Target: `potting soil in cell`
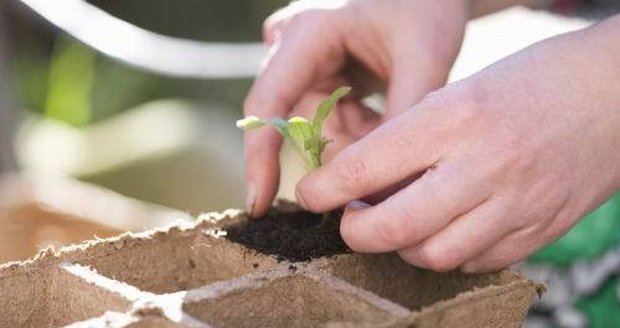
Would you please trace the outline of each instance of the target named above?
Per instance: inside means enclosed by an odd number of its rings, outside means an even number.
[[[310,260],[315,258],[346,253],[350,252],[340,234],[339,229],[342,211],[332,211],[325,216],[305,211],[285,212],[272,210],[265,217],[250,220],[225,227],[228,239],[265,254],[276,256],[279,261],[286,260],[293,262]]]

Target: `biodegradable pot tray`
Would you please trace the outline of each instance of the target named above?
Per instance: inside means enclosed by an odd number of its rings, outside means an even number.
[[[541,286],[511,271],[481,275],[466,275],[456,272],[439,274],[411,267],[394,254],[377,255],[345,254],[303,262],[278,261],[276,257],[264,255],[227,240],[220,228],[247,220],[242,212],[230,210],[206,215],[193,226],[175,226],[165,230],[123,235],[108,239],[91,241],[55,252],[50,249],[43,251],[32,260],[3,264],[0,269],[0,327],[312,327],[520,327],[528,309]]]

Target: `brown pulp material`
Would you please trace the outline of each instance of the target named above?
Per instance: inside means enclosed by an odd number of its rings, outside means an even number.
[[[25,260],[37,254],[40,249],[50,246],[58,247],[77,243],[97,237],[106,238],[114,236],[126,231],[140,231],[153,227],[157,227],[174,220],[194,221],[191,217],[185,213],[122,196],[108,190],[64,177],[33,174],[9,174],[0,174],[0,263]]]
[[[340,235],[339,228],[342,211],[332,211],[325,215],[302,211],[296,211],[286,212],[273,209],[264,217],[237,223],[224,227],[227,239],[268,255],[275,255],[280,262],[286,260],[291,262],[306,261],[316,258],[346,253],[350,252]]]
[[[192,225],[92,241],[63,249],[59,252],[44,251],[32,260],[0,265],[0,327],[102,327],[106,328],[145,327],[277,327],[391,327],[441,328],[520,327],[531,303],[535,298],[541,286],[509,270],[493,274],[466,275],[459,272],[435,273],[413,267],[404,262],[395,254],[367,255],[348,253],[301,262],[278,261],[277,257],[263,254],[222,237],[224,227],[250,220],[237,210],[210,214]]]

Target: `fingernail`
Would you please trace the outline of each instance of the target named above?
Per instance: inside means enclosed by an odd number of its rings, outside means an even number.
[[[359,200],[356,200],[352,201],[347,204],[347,208],[354,210],[361,210],[367,208],[371,206],[369,204]]]
[[[475,267],[471,264],[467,263],[460,266],[461,273],[462,272],[466,274],[471,274],[476,273]]]
[[[247,188],[246,205],[246,212],[247,212],[249,216],[253,216],[254,209],[256,202],[256,189],[253,184],[249,184]]]
[[[296,188],[295,190],[295,194],[297,202],[300,207],[304,209],[307,209],[307,207],[304,199],[302,195],[299,190],[299,188]]]

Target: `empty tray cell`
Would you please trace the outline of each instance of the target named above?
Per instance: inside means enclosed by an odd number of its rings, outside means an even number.
[[[505,285],[517,279],[516,275],[507,273],[474,275],[467,275],[457,271],[445,273],[438,273],[417,268],[405,262],[395,254],[372,255],[353,254],[338,256],[327,262],[326,268],[329,273],[348,282],[353,285],[369,291],[403,306],[411,310],[418,310],[439,301],[450,299],[463,292],[472,290],[476,287],[485,287],[489,285]]]
[[[119,280],[145,291],[156,293],[168,293],[191,289],[218,281],[231,279],[241,275],[265,269],[277,265],[276,260],[267,256],[259,255],[237,244],[232,243],[222,238],[216,237],[207,232],[200,230],[196,231],[178,231],[166,234],[162,233],[142,238],[130,238],[120,239],[107,244],[101,244],[96,247],[113,247],[113,250],[106,254],[94,256],[78,261],[91,267],[101,274],[111,278]]]
[[[147,316],[149,317],[144,317],[139,319],[131,324],[121,328],[187,328],[187,326],[178,323],[172,322],[166,319],[159,317]],[[93,326],[88,326],[89,328]],[[207,328],[209,327],[204,327]]]
[[[130,309],[130,302],[118,294],[109,291],[94,284],[87,282],[65,270],[58,267],[49,267],[47,268],[37,268],[36,273],[29,272],[0,278],[0,327],[60,327],[73,322],[99,316],[109,310],[124,311]]]
[[[196,301],[186,303],[183,308],[186,313],[214,327],[315,327],[336,322],[354,324],[377,324],[391,321],[394,317],[388,310],[380,308],[356,295],[338,290],[311,278],[299,275],[281,277],[267,282],[239,286],[217,296]]]
[[[34,272],[25,272],[0,276],[0,327],[42,327],[46,326],[48,316],[49,302],[49,293],[53,274],[50,269],[44,270],[41,269]]]
[[[156,316],[136,317],[128,314],[115,312],[108,312],[99,317],[83,321],[73,323],[62,328],[90,328],[94,327],[117,328],[185,328],[185,326],[177,323],[172,322],[162,317]]]

